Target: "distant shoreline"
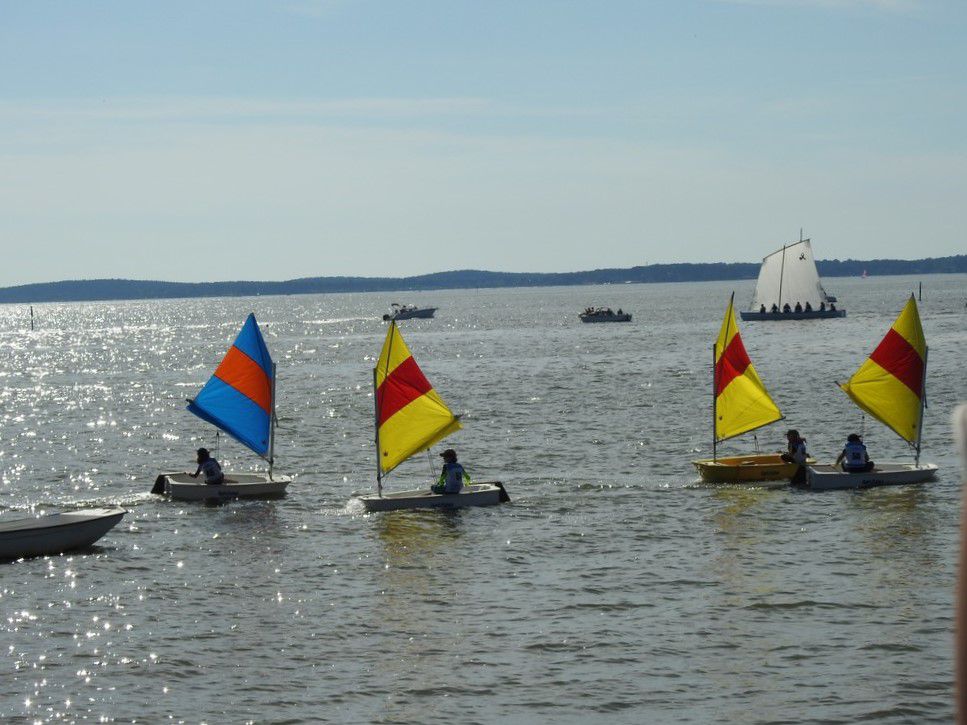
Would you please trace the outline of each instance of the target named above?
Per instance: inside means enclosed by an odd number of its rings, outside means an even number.
[[[236,281],[191,283],[120,279],[74,280],[31,284],[0,288],[0,303],[30,303],[257,296],[366,292],[408,292],[456,289],[567,286],[606,284],[752,280],[758,277],[760,263],[675,263],[561,273],[515,273],[474,270],[459,270],[402,278],[360,277],[318,277],[276,281]],[[911,260],[817,260],[820,277],[858,277],[865,273],[872,276],[967,273],[967,254],[946,257]]]

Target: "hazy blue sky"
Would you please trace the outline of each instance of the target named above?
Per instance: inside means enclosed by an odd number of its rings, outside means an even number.
[[[939,256],[967,252],[967,3],[962,0],[609,0],[528,2],[524,0],[294,0],[290,2],[0,2],[0,285],[101,276],[180,280],[269,279],[334,275],[404,275],[462,268],[520,271],[559,271],[677,261],[755,261],[805,228],[819,258]]]

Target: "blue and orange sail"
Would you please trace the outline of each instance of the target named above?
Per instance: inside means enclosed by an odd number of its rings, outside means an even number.
[[[187,408],[192,413],[222,430],[270,462],[272,458],[272,432],[274,412],[275,368],[254,315],[250,313],[232,346],[210,379],[194,399],[190,399]]]
[[[715,440],[719,441],[734,437],[779,420],[783,417],[778,407],[771,398],[751,362],[740,335],[734,311],[734,294],[730,301],[714,348]]]
[[[395,323],[391,321],[374,373],[377,454],[379,463],[378,473],[380,478],[391,471],[415,453],[425,449],[461,428],[461,424],[429,382],[414,359]]]
[[[919,450],[922,415],[925,404],[924,386],[927,356],[927,347],[915,299],[912,294],[904,308],[888,332],[870,356],[841,388],[856,405],[886,425]]]

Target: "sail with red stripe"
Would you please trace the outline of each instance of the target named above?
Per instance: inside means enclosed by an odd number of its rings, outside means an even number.
[[[232,346],[210,379],[194,399],[190,399],[187,408],[192,413],[222,430],[261,456],[271,460],[271,433],[274,408],[274,390],[275,368],[254,315],[250,313]]]
[[[922,414],[925,393],[924,389],[927,349],[915,298],[912,294],[904,308],[886,335],[870,356],[846,383],[839,385],[858,407],[886,425],[910,443],[919,446]]]
[[[461,424],[429,382],[414,359],[395,323],[391,321],[385,341],[374,371],[376,427],[380,476],[385,475],[415,453],[424,450],[461,428]]]
[[[715,441],[728,439],[780,420],[784,416],[771,398],[753,366],[744,346],[739,331],[731,298],[715,346],[714,392],[715,396]]]

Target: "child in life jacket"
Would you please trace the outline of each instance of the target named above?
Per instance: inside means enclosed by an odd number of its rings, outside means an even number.
[[[834,465],[839,465],[842,461],[842,469],[846,472],[870,472],[874,467],[874,462],[869,458],[867,449],[859,435],[854,433],[848,435],[847,442],[843,450],[837,458]]]

